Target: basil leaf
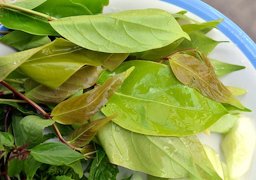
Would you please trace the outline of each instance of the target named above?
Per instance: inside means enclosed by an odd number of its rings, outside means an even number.
[[[216,101],[222,103],[226,103],[241,109],[244,109],[243,105],[240,103],[222,83],[217,77],[212,66],[206,56],[199,54],[200,57],[196,57],[188,54],[176,53],[170,57],[169,62],[172,70],[177,79],[182,83],[197,90],[203,95]]]
[[[76,147],[81,147],[81,148],[87,145],[92,140],[99,130],[100,129],[112,120],[113,117],[105,117],[107,118],[98,119],[100,120],[93,121],[87,124],[83,125],[75,130],[69,137],[69,143]]]
[[[47,0],[47,1],[35,9],[35,11],[38,11],[49,15],[53,17],[59,18],[64,17],[74,16],[83,15],[89,15],[101,13],[104,6],[108,4],[108,0]]]
[[[61,176],[57,176],[56,175],[55,180],[74,180],[74,179],[68,176],[63,176],[65,175]]]
[[[207,54],[211,53],[216,46],[222,42],[215,41],[214,39],[208,37],[204,34],[200,32],[193,32],[189,34],[191,41],[185,40],[184,40],[178,48],[179,49],[181,50],[186,49],[190,49],[192,48],[197,49],[201,52],[207,55]]]
[[[232,129],[224,138],[221,145],[227,164],[227,167],[230,174],[230,178],[233,179],[239,178],[245,174],[250,168],[255,148],[256,142],[256,134],[255,127],[251,119],[247,117],[241,117],[237,122],[237,123]]]
[[[30,154],[29,156],[24,162],[24,168],[23,170],[26,175],[27,180],[33,180],[37,170],[38,170],[41,165],[41,163],[36,161]]]
[[[211,60],[211,63],[214,67],[215,72],[217,76],[221,77],[228,74],[236,71],[241,70],[245,68],[245,66],[238,65],[226,63],[219,61],[215,60]]]
[[[64,37],[74,43],[82,47],[92,50],[111,53],[128,53],[139,52],[162,47],[167,45],[179,39],[184,37],[189,39],[188,35],[184,33],[179,25],[173,17],[169,13],[162,10],[154,9],[148,9],[144,10],[133,10],[110,14],[86,16],[81,16],[69,17],[56,20],[50,22],[53,28]],[[115,32],[113,35],[113,29]]]
[[[66,165],[72,168],[75,173],[80,177],[78,178],[82,178],[84,174],[82,164],[80,160],[78,161],[73,163],[69,165]]]
[[[194,134],[203,131],[228,112],[221,104],[211,100],[203,96],[195,90],[181,84],[175,77],[168,66],[150,61],[129,61],[122,64],[115,72],[116,74],[134,66],[135,70],[130,75],[124,82],[121,87],[109,100],[105,107],[100,110],[107,116],[113,115],[118,112],[117,117],[112,120],[122,127],[131,131],[148,135],[171,136],[181,136]]]
[[[42,142],[43,140],[43,130],[47,127],[51,126],[54,122],[55,121],[43,119],[40,117],[32,115],[24,117],[20,122],[21,130],[24,132],[20,135],[25,135],[24,138],[24,143],[22,144],[38,144]]]
[[[16,49],[20,51],[29,49],[34,48],[47,44],[51,42],[49,38],[46,36],[39,36],[28,34],[24,32],[20,31],[13,31],[4,36],[0,38],[0,42],[1,42]]]
[[[50,143],[45,143],[37,145],[37,146],[30,149],[32,157],[37,161],[41,162],[46,164],[59,166],[62,165],[68,165],[79,160],[85,158],[81,154],[71,149],[67,146],[61,143],[55,142],[48,142]]]
[[[68,99],[67,100],[60,103],[54,108],[51,114],[52,115],[54,120],[62,124],[83,124],[104,105],[107,103],[108,99],[113,93],[116,89],[118,89],[124,80],[129,74],[132,70],[128,70],[128,71],[117,75],[112,77],[106,81],[103,85],[100,85],[96,87],[92,90],[87,92],[82,95],[73,97]]]
[[[25,95],[32,100],[37,102],[44,103],[59,103],[79,91],[90,87],[94,85],[96,82],[101,71],[101,68],[99,67],[85,66],[80,69],[65,82],[59,87],[56,89],[52,89],[42,85],[38,84],[32,88],[27,91]],[[29,83],[31,82],[26,82]]]
[[[233,127],[236,123],[239,118],[239,116],[235,115],[227,114],[222,117],[214,124],[210,127],[210,131],[212,132],[224,134],[228,132],[229,132],[229,130],[233,128]]]
[[[204,29],[210,30],[214,28],[216,28],[216,26],[222,22],[222,19],[218,19],[220,20],[215,20],[207,22],[201,23],[190,24],[186,24],[181,26],[183,30],[184,31],[188,33],[190,33],[196,31],[201,31],[206,30]]]
[[[229,86],[227,86],[228,90],[231,92],[233,96],[241,96],[246,94],[247,92],[247,90],[240,88]]]
[[[8,164],[8,175],[12,177],[16,176],[20,174],[24,167],[24,161],[22,160],[17,159],[13,159],[9,161]]]
[[[29,9],[33,9],[37,7],[47,1],[45,0],[20,0],[16,1],[15,3],[13,3],[14,5]]]
[[[191,176],[195,177],[197,179],[210,179],[215,180],[220,179],[211,164],[206,155],[203,147],[195,136],[180,137],[182,138],[172,137],[164,137],[148,136],[131,132],[124,129],[118,126],[113,123],[109,123],[99,131],[98,136],[101,143],[111,163],[125,167],[136,171],[140,171],[155,176],[165,178],[181,178]]]
[[[6,27],[10,29],[18,30],[26,32],[30,34],[39,35],[51,35],[56,36],[59,34],[49,25],[48,20],[37,16],[28,14],[23,12],[8,8],[7,8],[3,6],[3,7],[0,8],[0,22]]]
[[[4,147],[14,147],[14,140],[13,136],[9,133],[5,132],[1,132],[0,130],[0,150],[4,150]]]
[[[116,165],[110,164],[110,163],[107,156],[103,150],[101,149],[99,149],[96,154],[96,156],[92,163],[91,167],[90,168],[89,176],[88,180],[94,180],[98,179],[103,180],[116,180],[116,177],[119,171]]]

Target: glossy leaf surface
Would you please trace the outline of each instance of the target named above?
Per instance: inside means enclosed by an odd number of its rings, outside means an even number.
[[[124,63],[117,69],[116,73],[121,72],[129,68],[134,66],[135,70],[131,74],[124,82],[120,89],[110,98],[106,106],[102,107],[102,111],[107,117],[118,112],[117,117],[113,119],[114,122],[128,130],[139,133],[151,135],[168,136],[181,136],[194,134],[204,130],[219,119],[222,115],[226,114],[225,108],[219,103],[213,101],[203,96],[195,90],[181,84],[175,77],[168,66],[161,64],[148,61],[129,61]]]
[[[123,73],[122,73],[112,77],[107,80],[103,85],[99,85],[94,88],[94,89],[87,92],[82,95],[73,97],[68,99],[67,100],[60,103],[54,108],[51,114],[52,115],[54,120],[60,123],[65,124],[82,124],[84,123],[104,105],[105,105],[110,97],[120,86],[124,80],[129,74],[130,72],[128,71]],[[110,116],[113,115],[112,113]]]
[[[199,91],[203,95],[212,99],[218,102],[225,103],[235,106],[239,108],[244,109],[244,108],[241,104],[222,83],[217,77],[212,66],[207,58],[203,54],[198,55],[198,57],[186,54],[177,53],[172,55],[169,60],[172,70],[179,81],[188,86],[194,88]]]
[[[10,29],[18,30],[26,32],[30,34],[39,35],[51,35],[58,36],[58,33],[51,27],[46,18],[45,19],[34,15],[32,15],[19,11],[8,8],[1,7],[0,10],[0,22],[6,27]]]
[[[118,126],[113,123],[109,123],[99,131],[98,136],[101,143],[111,163],[125,167],[136,171],[140,171],[154,176],[166,178],[180,178],[192,176],[198,179],[210,179],[215,180],[220,179],[214,170],[206,155],[202,146],[197,138],[193,136],[180,138],[174,137],[164,137],[146,136],[141,134],[137,134],[126,130]]]
[[[24,32],[20,31],[13,31],[4,36],[0,38],[0,42],[1,42],[18,50],[21,51],[29,49],[34,48],[47,44],[51,42],[49,38],[46,36],[39,36],[28,34]]]
[[[221,77],[230,73],[241,70],[245,68],[245,66],[238,65],[226,63],[219,61],[215,60],[211,60],[211,63],[214,67],[215,72],[217,76]]]
[[[105,118],[104,118],[90,122],[87,124],[83,125],[80,127],[74,130],[74,131],[69,137],[69,143],[76,147],[83,147],[87,145],[94,137],[101,128],[111,121],[113,117],[107,117]]]
[[[53,17],[59,18],[71,16],[84,15],[89,15],[101,13],[104,6],[108,4],[108,0],[47,0],[47,1],[35,9],[35,10],[49,15]]]
[[[83,89],[89,88],[95,84],[101,71],[101,68],[99,67],[85,66],[79,70],[73,75],[65,82],[59,87],[55,89],[52,89],[42,85],[37,85],[33,88],[28,91],[25,95],[29,98],[37,102],[50,103],[59,103],[79,91]]]
[[[74,43],[82,47],[92,50],[111,53],[128,53],[146,51],[146,50],[159,48],[167,45],[183,37],[189,38],[187,34],[183,32],[181,28],[174,18],[169,13],[162,10],[154,9],[148,9],[144,10],[133,10],[110,14],[100,15],[82,16],[68,17],[49,22],[53,28],[64,37]],[[113,29],[115,32],[113,35]]]
[[[31,149],[30,148],[31,154],[36,161],[47,164],[52,165],[60,166],[61,165],[68,165],[78,160],[83,159],[83,155],[82,155],[75,151],[71,149],[67,146],[61,143],[57,142],[50,142],[46,143],[40,144]]]

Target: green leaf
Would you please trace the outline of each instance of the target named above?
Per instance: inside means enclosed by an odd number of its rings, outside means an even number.
[[[9,161],[8,164],[8,174],[11,178],[12,177],[16,176],[20,174],[24,167],[24,161],[22,160],[17,159],[13,159]]]
[[[121,87],[109,100],[105,107],[102,108],[102,112],[107,116],[117,113],[117,117],[112,120],[122,127],[131,131],[148,135],[171,136],[181,136],[194,134],[203,131],[214,123],[222,116],[227,113],[225,109],[222,105],[203,96],[195,90],[181,84],[172,73],[167,65],[148,61],[129,61],[122,64],[115,72],[116,74],[134,66],[135,70],[130,75],[124,82]]]
[[[21,130],[24,132],[21,134],[25,135],[24,140],[25,141],[24,144],[37,144],[42,142],[43,140],[43,131],[46,127],[50,126],[55,122],[52,120],[47,120],[42,118],[38,116],[32,115],[31,115],[24,117],[20,122]]]
[[[15,145],[17,146],[21,146],[25,144],[26,139],[26,135],[25,135],[23,130],[22,129],[20,125],[20,122],[23,117],[24,116],[22,116],[18,114],[14,114],[12,117],[12,128],[15,141]]]
[[[66,165],[72,168],[75,173],[80,177],[78,178],[82,178],[84,174],[82,164],[80,160],[78,161],[73,163],[69,165]]]
[[[108,158],[104,151],[101,149],[100,148],[97,152],[95,159],[94,159],[90,168],[89,176],[88,180],[94,180],[98,179],[103,180],[116,180],[116,177],[119,171],[117,167],[109,162]]]
[[[211,64],[207,57],[202,54],[198,52],[195,52],[195,56],[189,55],[187,54],[177,53],[171,56],[169,60],[170,65],[173,72],[177,79],[182,83],[199,91],[201,94],[218,102],[232,105],[241,109],[244,109],[243,105],[240,103],[222,83],[217,77]]]
[[[69,143],[76,147],[81,147],[81,148],[87,145],[94,137],[101,128],[111,121],[113,117],[107,117],[94,121],[90,122],[87,124],[83,125],[75,130],[69,137]]]
[[[81,90],[86,89],[94,85],[96,82],[101,71],[101,67],[84,66],[86,67],[83,67],[74,74],[66,81],[59,87],[55,89],[52,89],[42,85],[38,84],[34,87],[28,90],[25,95],[32,100],[37,102],[44,103],[59,103],[61,102],[72,95],[80,91]]]
[[[20,51],[29,49],[38,47],[46,44],[51,42],[49,38],[46,36],[39,36],[28,34],[24,32],[20,31],[15,31],[11,32],[1,38],[0,37],[0,42],[1,42],[16,49]]]
[[[49,15],[53,17],[59,18],[64,17],[74,16],[83,15],[89,15],[101,13],[104,6],[108,4],[108,0],[60,0],[48,0],[40,6],[35,9],[35,11],[38,11]]]
[[[40,35],[50,35],[57,36],[58,34],[51,26],[46,18],[43,18],[35,15],[31,15],[27,13],[13,9],[14,8],[5,7],[3,3],[1,3],[0,14],[0,22],[6,27],[10,29],[23,31],[29,33],[29,34]],[[19,9],[19,6],[17,6],[16,5],[17,9]],[[15,7],[15,5],[11,6]]]
[[[226,63],[219,61],[215,60],[211,60],[211,62],[214,67],[215,72],[217,76],[221,77],[233,72],[238,71],[246,68],[245,67],[245,66],[238,65]]]
[[[227,114],[222,117],[214,124],[210,127],[210,131],[212,132],[224,134],[228,132],[229,132],[229,130],[233,128],[239,118],[239,116],[235,115]]]
[[[63,176],[65,175],[61,176],[57,176],[56,175],[55,180],[74,180],[74,179],[68,176]]]
[[[29,9],[33,9],[37,7],[47,1],[48,0],[19,0],[15,2],[14,5]]]
[[[118,126],[113,123],[109,123],[99,131],[98,136],[101,143],[111,163],[128,168],[132,170],[138,171],[155,176],[165,178],[181,178],[191,176],[195,177],[197,179],[209,179],[215,180],[220,179],[211,164],[206,155],[203,147],[195,136],[190,136],[178,138],[176,137],[164,137],[148,136],[131,132],[124,129]]]
[[[184,37],[189,39],[188,35],[184,33],[179,25],[173,17],[167,12],[157,9],[147,9],[145,10],[130,10],[117,13],[100,15],[81,16],[69,17],[56,20],[50,22],[53,28],[64,37],[74,43],[80,46],[88,49],[102,52],[117,53],[128,53],[139,52],[164,47],[179,39]],[[113,35],[113,27],[115,32]]]
[[[113,64],[114,65],[119,65],[113,62],[122,62],[127,56],[127,54],[111,54],[96,52],[84,49],[66,40],[62,39],[57,39],[51,43],[45,45],[40,47],[16,53],[11,54],[0,58],[0,81],[4,79],[13,71],[20,66],[21,71],[36,81],[42,84],[51,88],[57,88],[69,78],[78,70],[85,65],[98,66],[103,65],[108,68],[114,68]]]
[[[58,104],[53,110],[51,114],[52,115],[54,120],[62,124],[77,124],[75,123],[81,124],[85,123],[92,115],[99,111],[99,110],[102,106],[106,104],[109,98],[114,92],[114,91],[118,89],[124,80],[129,74],[132,70],[131,68],[130,70],[112,77],[107,80],[103,85],[99,85],[94,88],[94,89],[87,92],[82,95],[78,96],[72,97]],[[112,113],[110,116],[113,115]]]
[[[231,92],[233,96],[241,96],[246,94],[247,92],[247,90],[240,88],[229,86],[227,86],[228,90]]]
[[[188,33],[194,32],[197,31],[201,31],[207,29],[207,30],[211,29],[216,28],[216,26],[222,22],[222,19],[218,19],[220,20],[215,20],[207,22],[201,23],[190,24],[186,24],[181,26],[183,30],[184,31]]]
[[[134,55],[136,60],[137,59],[151,60],[155,61],[161,59],[168,56],[172,53],[177,50],[177,49],[184,39],[183,38],[171,43],[171,44],[161,48],[149,50],[144,52],[137,53],[130,55],[133,57]]]
[[[24,168],[23,170],[26,175],[27,180],[33,180],[37,170],[38,170],[41,165],[41,163],[36,161],[30,154],[29,156],[24,162]]]
[[[193,32],[189,34],[191,41],[185,40],[184,40],[178,48],[178,49],[182,50],[185,49],[189,49],[194,48],[192,49],[197,49],[202,52],[202,53],[207,54],[211,53],[213,50],[220,42],[208,37],[204,34],[200,32]]]
[[[231,179],[235,179],[239,178],[245,174],[250,168],[252,161],[253,155],[255,150],[256,140],[256,132],[253,120],[247,117],[243,117],[241,118],[240,118],[236,125],[224,138],[221,144],[225,159],[226,159],[227,167],[230,174]]]
[[[0,150],[4,150],[4,147],[14,147],[14,139],[12,135],[12,134],[5,132],[1,132],[0,130]]]
[[[83,159],[83,155],[71,149],[67,146],[61,143],[55,142],[48,142],[50,143],[45,143],[37,145],[37,146],[30,149],[31,153],[31,154],[36,161],[47,164],[52,165],[60,166],[61,165],[68,165],[73,163],[81,159]]]

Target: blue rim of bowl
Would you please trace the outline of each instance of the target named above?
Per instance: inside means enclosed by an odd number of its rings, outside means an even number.
[[[224,19],[224,20],[218,27],[218,29],[226,35],[232,42],[236,44],[239,48],[250,61],[252,65],[256,68],[256,45],[254,41],[237,25],[231,20],[214,8],[200,0],[160,0],[174,5],[175,5],[184,9],[198,16],[207,21],[219,19]]]

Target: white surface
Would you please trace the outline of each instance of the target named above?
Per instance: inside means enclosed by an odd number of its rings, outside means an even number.
[[[254,121],[254,125],[256,128],[256,123],[254,119],[256,119],[256,97],[255,93],[256,87],[256,72],[254,68],[249,61],[236,45],[231,42],[229,43],[223,43],[218,46],[210,56],[210,57],[227,62],[236,64],[240,64],[246,66],[246,70],[239,71],[229,75],[222,79],[225,84],[231,86],[235,86],[243,88],[248,90],[248,93],[240,99],[244,105],[253,110],[252,113],[245,114]],[[110,0],[110,5],[105,10],[105,12],[114,12],[123,10],[134,9],[157,8],[163,9],[173,13],[182,10],[182,9],[170,4],[156,0]],[[213,147],[219,152],[220,152],[219,144],[221,139],[221,137],[217,135],[206,136],[206,135],[199,136],[203,142]],[[217,40],[224,41],[230,41],[224,34],[217,30],[213,30],[213,31],[209,33],[209,36]],[[252,171],[256,169],[256,156],[254,156],[253,164],[251,170],[241,179],[250,180],[256,180],[256,173]],[[13,50],[4,46],[5,45],[0,44],[0,55],[7,54],[13,52]],[[189,15],[197,20],[202,21],[202,19],[190,13]]]

